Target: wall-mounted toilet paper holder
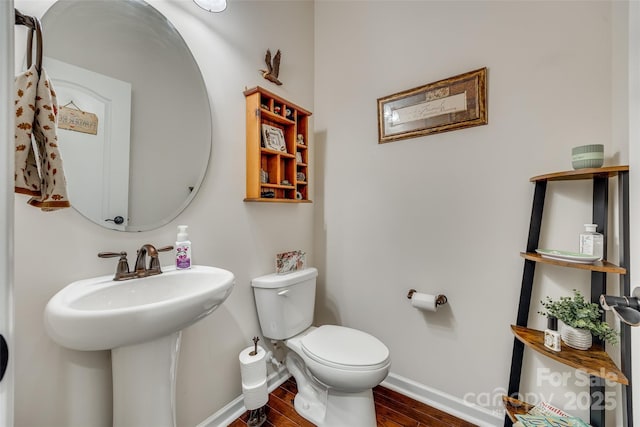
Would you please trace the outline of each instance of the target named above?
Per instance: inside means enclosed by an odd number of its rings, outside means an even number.
[[[448,300],[446,296],[442,294],[439,294],[436,298],[436,306],[440,306],[446,304]],[[416,289],[410,289],[407,295],[407,299],[412,299],[414,293],[418,292],[417,291]]]

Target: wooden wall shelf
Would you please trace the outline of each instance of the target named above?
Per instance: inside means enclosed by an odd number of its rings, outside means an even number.
[[[516,338],[530,348],[548,357],[566,365],[583,371],[591,375],[617,382],[628,386],[629,382],[627,378],[611,359],[602,346],[595,344],[588,350],[577,350],[563,344],[560,352],[553,351],[544,346],[544,332],[520,326],[511,325],[512,331]]]
[[[589,168],[558,172],[541,175],[530,178],[530,182],[545,181],[555,181],[578,180],[586,180],[598,177],[603,177],[607,178],[617,176],[619,172],[626,172],[630,169],[628,165],[624,165],[620,166],[615,166],[596,168]]]
[[[246,100],[246,195],[244,202],[269,202],[310,203],[309,196],[309,117],[312,113],[259,86],[244,92]],[[265,127],[281,131],[284,144],[280,150],[272,149],[265,141],[263,131]],[[269,177],[267,181],[263,183],[265,174]],[[299,135],[305,143],[299,143]]]
[[[520,400],[503,395],[502,398],[503,403],[506,410],[506,413],[512,422],[518,421],[515,415],[525,415],[535,406]]]
[[[598,261],[592,264],[587,264],[573,263],[564,261],[545,258],[537,253],[521,252],[520,255],[524,258],[535,262],[548,264],[565,267],[594,271],[617,274],[626,274],[626,269],[605,261]]]

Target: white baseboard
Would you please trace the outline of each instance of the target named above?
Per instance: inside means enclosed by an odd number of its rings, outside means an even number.
[[[482,427],[498,427],[503,425],[504,419],[504,415],[497,414],[479,406],[466,402],[463,400],[396,374],[390,373],[381,385],[392,390],[396,391],[417,401],[421,402],[452,415]]]
[[[197,427],[226,427],[246,412],[246,408],[244,406],[244,397],[241,395],[199,424]],[[288,379],[291,376],[283,365],[279,370],[269,375],[267,379],[269,393],[273,391]]]
[[[392,390],[396,391],[413,399],[426,404],[481,427],[499,427],[503,425],[503,416],[476,405],[468,403],[463,400],[396,374],[390,373],[381,385]],[[241,395],[202,422],[196,427],[226,427],[235,420],[246,412],[243,401],[243,396]],[[287,380],[291,376],[284,367],[268,376],[268,389],[270,393]]]

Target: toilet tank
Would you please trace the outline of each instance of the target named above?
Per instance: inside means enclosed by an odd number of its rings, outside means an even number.
[[[263,336],[270,339],[281,340],[291,338],[311,326],[313,320],[317,271],[314,267],[286,274],[271,274],[253,279],[251,283],[253,287],[257,310]]]

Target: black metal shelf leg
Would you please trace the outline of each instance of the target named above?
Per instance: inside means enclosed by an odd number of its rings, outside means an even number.
[[[545,181],[537,181],[535,187],[531,218],[526,252],[533,252],[537,247],[539,241],[547,182]],[[528,320],[535,268],[536,263],[529,260],[525,260],[516,324],[520,326],[527,326]],[[521,377],[522,363],[524,352],[524,344],[514,338],[508,390],[508,396],[513,397],[517,397],[519,389]],[[512,424],[508,416],[505,416],[504,427],[510,427]]]

